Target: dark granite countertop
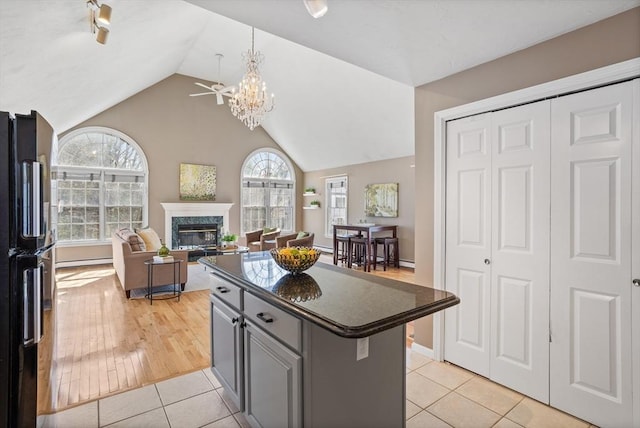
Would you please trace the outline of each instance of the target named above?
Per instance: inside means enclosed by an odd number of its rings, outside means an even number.
[[[316,324],[342,337],[355,338],[365,337],[441,310],[459,303],[459,299],[452,293],[367,274],[319,262],[303,273],[294,276],[279,267],[267,251],[243,254],[205,257],[198,259],[199,263],[211,268],[218,276],[239,286],[246,291],[286,311]]]

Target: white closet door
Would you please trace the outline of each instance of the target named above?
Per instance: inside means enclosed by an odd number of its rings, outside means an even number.
[[[552,102],[551,205],[551,289],[550,404],[598,425],[627,427],[632,425],[631,245],[632,123],[632,83],[628,82],[559,98]]]
[[[545,403],[549,401],[549,289],[550,141],[550,101],[542,101],[496,112],[491,116],[492,144],[492,211],[491,312],[491,379]]]
[[[447,126],[447,177],[446,220],[446,290],[455,293],[461,300],[461,304],[445,310],[445,359],[482,375],[489,376],[490,349],[490,266],[483,261],[490,258],[491,245],[490,222],[491,151],[489,139],[489,113],[450,122]]]

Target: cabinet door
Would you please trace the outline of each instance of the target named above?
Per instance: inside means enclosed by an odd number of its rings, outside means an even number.
[[[270,428],[289,428],[301,426],[302,407],[301,400],[301,357],[253,325],[246,323],[245,334],[245,415],[252,426]]]
[[[242,355],[243,345],[240,315],[215,296],[211,296],[211,344],[212,370],[239,409],[243,411],[243,360]]]
[[[491,244],[490,221],[491,197],[491,150],[489,138],[490,113],[451,121],[447,126],[446,252],[446,289],[460,297],[460,304],[445,310],[445,359],[487,377],[490,373],[490,266],[485,260],[490,260]]]
[[[491,303],[491,351],[490,375],[491,379],[545,403],[549,403],[549,291],[550,133],[550,101],[541,101],[492,113],[491,119],[492,175],[492,199]]]
[[[638,147],[637,138],[632,131],[632,125],[640,116],[633,112],[632,102],[636,81],[619,84],[558,98],[552,102],[552,164],[551,271],[551,355],[550,397],[551,405],[599,425],[612,426],[632,426],[632,341],[639,337],[638,332],[632,333],[632,210],[632,170],[640,165],[632,165],[632,146]]]

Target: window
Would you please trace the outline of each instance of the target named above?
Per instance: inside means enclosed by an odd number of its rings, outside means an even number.
[[[267,227],[276,227],[286,232],[293,231],[294,227],[295,185],[295,176],[293,168],[288,159],[281,153],[271,149],[261,149],[248,156],[242,167],[241,188],[242,205],[241,212],[242,233]]]
[[[77,130],[67,135],[60,141],[56,156],[52,163],[52,199],[54,206],[53,224],[56,229],[58,242],[63,243],[93,243],[108,240],[113,230],[123,227],[136,228],[146,224],[147,214],[147,164],[143,153],[136,143],[127,136],[117,131],[106,128],[93,127]]]
[[[327,178],[325,181],[325,193],[326,197],[325,206],[326,215],[325,234],[326,237],[333,237],[333,224],[347,224],[348,189],[348,182],[346,176]]]

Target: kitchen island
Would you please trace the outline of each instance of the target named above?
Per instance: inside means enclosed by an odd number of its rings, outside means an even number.
[[[459,299],[450,293],[379,277],[319,262],[302,274],[291,275],[276,265],[268,252],[200,258],[199,262],[211,269],[211,324],[212,370],[224,387],[227,394],[243,413],[252,426],[275,427],[401,427],[405,425],[406,323],[459,303]]]

